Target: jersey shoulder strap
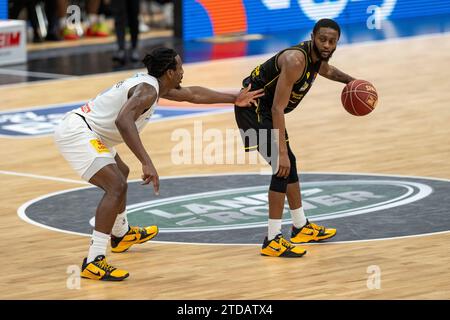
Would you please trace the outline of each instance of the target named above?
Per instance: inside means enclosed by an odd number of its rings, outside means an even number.
[[[310,64],[311,65],[312,64],[310,46],[310,42],[312,41],[305,41],[295,45],[287,48],[281,51],[276,55],[275,62],[275,67],[277,68],[277,72],[281,70],[278,70],[278,59],[280,55],[286,51],[291,50],[295,50],[299,51],[304,55],[305,59],[305,67],[303,72],[299,79],[300,80],[303,78],[307,71]]]

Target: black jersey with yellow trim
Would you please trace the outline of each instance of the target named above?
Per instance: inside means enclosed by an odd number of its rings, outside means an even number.
[[[301,52],[305,55],[305,69],[293,86],[290,96],[288,104],[285,109],[284,113],[288,113],[295,109],[300,102],[310,89],[319,71],[321,63],[320,60],[315,63],[312,62],[312,45],[311,41],[304,41],[297,45],[282,50],[262,64],[255,67],[249,76],[243,80],[243,86],[247,87],[250,82],[252,86],[252,90],[257,90],[263,88],[265,94],[263,98],[265,103],[261,104],[261,108],[270,109],[272,107],[277,81],[281,71],[277,64],[279,55],[288,50],[297,50]]]

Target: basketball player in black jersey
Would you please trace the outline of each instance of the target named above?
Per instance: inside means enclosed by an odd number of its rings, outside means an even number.
[[[296,165],[296,159],[289,145],[289,140],[285,126],[284,115],[294,110],[310,89],[315,79],[318,74],[332,80],[346,84],[355,79],[332,66],[328,62],[336,48],[340,35],[340,27],[336,22],[330,19],[323,19],[318,21],[314,27],[310,40],[283,50],[253,70],[250,76],[243,80],[243,86],[247,87],[250,83],[253,90],[264,88],[264,96],[258,99],[256,105],[248,108],[235,107],[235,117],[244,142],[246,151],[258,150],[274,169],[269,190],[269,210],[268,233],[261,250],[261,254],[266,256],[299,257],[303,256],[306,252],[303,248],[291,244],[325,240],[333,237],[336,233],[336,229],[326,228],[310,222],[306,219],[302,206],[300,188]],[[287,196],[293,223],[290,242],[284,239],[281,230],[282,217],[286,194]]]

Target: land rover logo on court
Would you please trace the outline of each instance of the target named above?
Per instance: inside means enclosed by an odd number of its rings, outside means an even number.
[[[300,178],[302,190],[302,202],[308,218],[312,221],[320,221],[323,225],[337,228],[338,234],[332,241],[345,241],[387,238],[442,232],[450,230],[450,198],[450,181],[426,178],[331,173],[329,174],[302,174]],[[137,181],[130,183],[128,194],[128,219],[131,225],[158,225],[161,231],[156,240],[178,242],[213,243],[260,243],[267,229],[268,207],[267,190],[270,176],[255,174],[231,174],[227,175],[162,178],[161,183],[160,197],[153,196],[151,188],[142,186]],[[93,214],[102,193],[98,189],[89,187],[70,190],[45,196],[23,205],[18,214],[27,221],[43,226],[80,234],[89,235],[94,224]],[[283,223],[284,232],[288,236],[291,223],[288,207],[286,203]]]
[[[244,228],[248,227],[263,226],[267,223],[268,202],[267,191],[267,186],[255,186],[257,187],[229,189],[175,197],[128,206],[128,218],[138,224],[145,225],[149,214],[153,216],[153,219],[163,232],[195,231]],[[397,206],[419,200],[429,195],[432,191],[430,187],[419,183],[403,182],[386,180],[376,181],[371,180],[351,181],[310,182],[304,183],[302,193],[304,209],[308,211],[308,216],[315,221],[368,213]],[[284,216],[289,218],[289,213],[286,207]],[[291,222],[288,218],[284,222]]]

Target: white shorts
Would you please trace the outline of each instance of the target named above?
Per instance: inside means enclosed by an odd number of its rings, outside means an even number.
[[[67,113],[55,130],[54,135],[55,142],[60,152],[69,163],[74,170],[80,175],[82,179],[89,181],[100,169],[109,164],[113,164],[117,163],[114,159],[116,152],[115,148],[107,148],[98,135],[89,129],[86,122],[78,115],[74,113]]]

